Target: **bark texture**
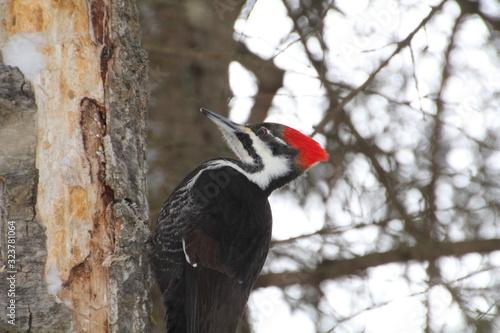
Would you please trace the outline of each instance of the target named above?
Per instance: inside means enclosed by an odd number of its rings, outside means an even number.
[[[47,257],[45,228],[35,217],[35,208],[38,179],[38,173],[35,167],[35,153],[37,137],[36,122],[36,108],[34,96],[30,84],[25,82],[22,73],[16,68],[6,66],[1,63],[0,68],[0,143],[0,204],[0,241],[2,276],[0,280],[0,302],[2,306],[0,325],[2,331],[9,332],[37,331],[37,323],[43,322],[45,327],[50,327],[56,332],[70,331],[72,327],[70,312],[67,307],[48,294],[44,279],[45,264]],[[15,263],[11,267],[7,265],[9,244],[12,246]],[[8,226],[13,226],[15,233],[11,233],[16,243],[8,244]],[[8,308],[11,299],[15,300],[15,312]],[[11,287],[9,276],[14,276],[15,289]],[[15,321],[15,326],[8,323],[11,319]],[[14,295],[9,295],[8,289],[13,290]]]
[[[3,22],[2,43],[18,33],[40,33],[46,43],[38,50],[45,57],[46,69],[34,78],[32,84],[26,81],[18,69],[7,66],[1,67],[0,108],[0,192],[2,240],[4,246],[10,220],[16,224],[16,327],[9,324],[3,315],[0,320],[0,330],[43,332],[133,332],[150,330],[149,287],[150,279],[145,244],[148,228],[144,222],[147,210],[145,181],[146,165],[146,114],[148,91],[146,55],[141,46],[135,1],[32,1],[11,0],[0,15]],[[128,196],[140,209],[123,209],[112,205],[114,199]],[[8,302],[6,293],[0,293],[1,304]],[[8,257],[4,249],[2,253],[3,267]],[[2,277],[0,284],[3,290],[9,289]],[[117,211],[122,212],[119,219],[114,217]]]

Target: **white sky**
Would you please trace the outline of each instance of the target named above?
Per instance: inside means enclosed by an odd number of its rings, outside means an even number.
[[[332,47],[326,58],[330,67],[343,69],[335,72],[335,81],[343,81],[355,86],[363,82],[374,69],[379,59],[384,59],[395,48],[391,43],[401,40],[420,23],[437,1],[388,1],[361,1],[337,0],[336,4],[347,16],[342,16],[332,11],[325,17],[325,38]],[[235,23],[236,38],[243,38],[250,50],[267,60],[274,56],[274,63],[286,71],[284,85],[275,99],[268,121],[280,122],[311,134],[314,125],[320,121],[327,106],[324,97],[325,93],[314,71],[309,67],[300,43],[293,43],[299,36],[290,33],[293,27],[280,0],[257,1],[248,21],[240,20]],[[404,265],[392,264],[368,270],[370,291],[378,302],[390,302],[385,306],[367,311],[337,327],[336,332],[357,332],[414,333],[423,332],[426,314],[419,293],[427,287],[425,269],[419,264],[409,264],[414,281],[422,280],[421,289],[408,285],[403,276]],[[490,58],[476,49],[485,41],[487,30],[478,21],[470,20],[466,30],[458,35],[464,44],[471,44],[471,49],[461,49],[456,61],[480,63],[478,71],[486,67],[492,68],[488,85],[473,77],[457,77],[451,80],[445,95],[448,103],[456,103],[458,112],[450,116],[449,121],[458,129],[477,139],[483,139],[487,125],[500,127],[499,120],[488,122],[487,113],[477,111],[482,107],[477,96],[485,89],[500,91],[500,66],[491,63]],[[278,288],[259,289],[251,295],[249,304],[257,332],[316,332],[309,315],[300,310],[292,313]],[[309,200],[305,208],[300,207],[293,194],[281,192],[270,197],[274,221],[273,235],[275,239],[285,239],[320,229],[324,223],[324,205],[318,198]],[[235,96],[231,102],[231,119],[244,124],[253,103],[252,97],[258,92],[254,76],[235,61],[230,67],[231,87]],[[428,48],[437,50],[447,45],[447,36],[453,21],[459,12],[455,3],[445,5],[444,13],[435,18],[438,32],[420,31],[411,43],[414,50]],[[434,113],[426,99],[436,81],[436,74],[442,70],[437,66],[435,59],[420,57],[417,73],[419,89],[407,92],[413,106],[425,112]],[[333,281],[326,286],[328,302],[337,315],[349,316],[356,307],[363,308],[361,299],[347,285],[357,284],[354,278],[343,281]],[[458,308],[450,307],[451,299],[449,293],[440,287],[435,287],[430,292],[435,321],[446,327],[446,332],[454,332],[462,323]],[[466,143],[451,150],[445,158],[449,166],[457,171],[470,172],[475,158]],[[401,149],[396,158],[414,162],[412,148],[414,136],[403,133],[397,143],[410,149]],[[406,200],[418,210],[421,194],[408,191]],[[500,152],[488,158],[487,164],[493,169],[500,169]],[[366,128],[359,128],[363,135],[376,130],[377,123],[366,118]],[[481,256],[472,254],[461,259],[460,263],[468,262],[469,267],[474,267]],[[443,259],[446,268],[461,267],[455,259]],[[370,240],[370,235],[353,233],[352,244],[358,243],[362,237]],[[389,148],[395,144],[394,139],[388,136],[380,144]],[[451,194],[443,187],[441,204],[445,205]],[[353,117],[367,117],[366,110],[361,109],[353,111]],[[500,11],[499,4],[488,2],[492,13]],[[391,62],[391,66],[403,65],[399,56]],[[386,115],[382,112],[372,118],[383,122]],[[467,185],[467,176],[456,180]],[[494,253],[491,257],[500,260],[500,254]],[[335,214],[341,217],[342,213],[339,206]],[[318,141],[323,142],[323,137],[317,136]]]

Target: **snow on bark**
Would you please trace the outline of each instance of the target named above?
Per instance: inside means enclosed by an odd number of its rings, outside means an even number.
[[[25,82],[22,77],[11,88],[34,98],[31,103],[29,142],[26,155],[31,163],[31,195],[27,199],[33,212],[25,219],[39,229],[37,237],[22,239],[26,246],[39,250],[37,265],[33,270],[39,277],[25,283],[26,294],[36,289],[37,295],[32,301],[24,297],[19,301],[26,305],[26,313],[19,312],[17,328],[59,332],[106,332],[149,331],[149,278],[144,241],[148,229],[126,218],[115,220],[109,210],[114,198],[125,196],[137,202],[144,215],[147,210],[145,187],[145,117],[148,93],[145,55],[141,48],[136,9],[133,1],[37,1],[13,1],[0,3],[0,19],[7,23],[0,27],[0,43],[4,60],[24,72]],[[125,248],[116,247],[115,239],[131,234],[130,229],[139,234],[142,244],[136,242]],[[0,199],[12,208],[12,186],[7,179]],[[39,317],[38,298],[49,304],[45,304],[51,318]],[[2,224],[15,215],[16,211],[3,209]],[[20,111],[15,99],[8,112],[15,114]],[[17,126],[26,127],[27,116],[17,119]],[[13,99],[6,95],[1,107]],[[0,134],[0,138],[10,142],[13,138]],[[11,158],[12,154],[6,147],[4,155]],[[0,168],[0,181],[7,171]],[[0,330],[7,326],[0,320]],[[23,257],[19,261],[32,259]]]

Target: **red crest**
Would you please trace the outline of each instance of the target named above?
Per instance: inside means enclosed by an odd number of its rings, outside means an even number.
[[[289,127],[285,127],[283,131],[283,136],[286,142],[293,147],[299,150],[298,163],[301,168],[306,169],[315,164],[322,161],[326,161],[329,159],[329,155],[320,145],[320,144],[311,138],[294,129]]]

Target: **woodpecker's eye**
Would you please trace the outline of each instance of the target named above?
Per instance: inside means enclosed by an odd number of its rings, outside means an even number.
[[[264,136],[268,134],[268,130],[266,128],[262,127],[257,130],[257,135],[260,136]]]

